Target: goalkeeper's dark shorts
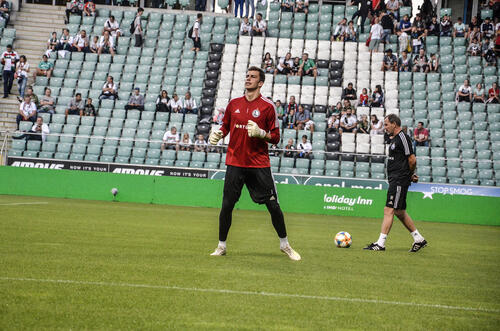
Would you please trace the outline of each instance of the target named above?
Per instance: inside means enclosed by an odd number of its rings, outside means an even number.
[[[244,183],[245,184],[249,192],[252,199],[255,203],[263,204],[271,200],[276,200],[278,203],[278,198],[273,176],[270,168],[248,168],[232,166],[228,165],[226,171],[224,187],[224,200],[228,200],[235,203],[239,200]]]

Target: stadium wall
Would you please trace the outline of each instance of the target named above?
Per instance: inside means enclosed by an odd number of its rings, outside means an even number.
[[[223,181],[219,180],[162,176],[145,176],[79,171],[24,168],[1,166],[0,171],[0,194],[36,196],[111,201],[113,197],[110,191],[114,187],[119,189],[116,201],[219,208],[221,204],[223,185]],[[386,191],[382,190],[278,184],[280,204],[285,212],[366,217],[381,217],[386,198]],[[408,211],[415,220],[488,225],[500,225],[499,198],[495,197],[441,194],[437,193],[427,196],[421,192],[408,192]],[[265,210],[265,207],[253,203],[245,190],[237,206],[238,209],[257,210]]]

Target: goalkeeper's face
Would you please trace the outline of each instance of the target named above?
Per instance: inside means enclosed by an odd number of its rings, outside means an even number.
[[[247,91],[254,91],[261,88],[263,84],[263,83],[260,79],[260,75],[259,71],[248,71],[246,77],[245,87]]]

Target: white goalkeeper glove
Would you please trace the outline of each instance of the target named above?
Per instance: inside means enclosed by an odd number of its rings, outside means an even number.
[[[266,137],[267,133],[257,125],[258,124],[252,121],[250,119],[247,124],[248,136],[251,137],[255,137],[260,138],[262,139]]]
[[[222,140],[223,132],[220,130],[212,130],[209,136],[209,143],[212,145],[217,145],[217,144],[221,138]]]

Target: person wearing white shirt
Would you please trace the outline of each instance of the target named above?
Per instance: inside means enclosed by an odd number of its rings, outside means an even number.
[[[141,23],[141,17],[144,12],[144,8],[138,8],[136,18],[135,16],[134,23],[134,33],[133,33],[135,37],[135,47],[141,47],[143,43],[143,31]]]
[[[357,124],[357,120],[356,116],[352,114],[352,109],[348,108],[345,115],[342,116],[340,120],[340,124],[339,133],[348,132],[356,133],[357,129],[356,130]]]
[[[3,73],[2,73],[4,84],[4,94],[3,98],[7,98],[10,93],[13,83],[14,79],[14,75],[16,68],[16,63],[19,59],[19,55],[12,49],[12,45],[7,45],[6,51],[2,53],[1,58],[1,62],[3,65]]]
[[[181,101],[176,93],[174,93],[172,99],[171,98],[168,104],[169,108],[170,106],[171,112],[177,113],[181,111],[183,107],[182,101]]]
[[[99,55],[103,53],[106,54],[110,53],[113,57],[115,55],[114,48],[114,42],[113,38],[108,31],[104,31],[103,36],[101,36],[98,45],[98,53]]]
[[[86,34],[86,30],[82,30],[79,35],[76,36],[73,40],[72,46],[72,51],[75,52],[82,52],[86,53],[90,51],[89,46],[89,40]]]
[[[112,76],[107,76],[107,80],[103,86],[101,95],[99,97],[100,100],[107,99],[115,100],[117,92],[117,87]]]
[[[307,135],[303,135],[302,138],[302,142],[298,143],[297,146],[297,157],[300,158],[311,158],[312,147],[311,143],[307,140]]]
[[[194,144],[194,148],[196,152],[201,152],[205,151],[206,147],[207,147],[207,143],[205,140],[203,135],[201,134],[199,134],[197,138],[197,139]]]
[[[472,90],[468,79],[466,79],[465,81],[464,79],[464,84],[460,86],[458,91],[457,94],[457,101],[460,102],[471,102]]]
[[[163,137],[163,142],[161,146],[161,150],[163,151],[166,149],[178,150],[179,149],[179,145],[178,144],[180,140],[179,134],[175,126],[173,126],[170,131],[166,131]]]
[[[46,137],[50,132],[50,130],[47,124],[43,123],[43,118],[41,117],[37,117],[36,121],[32,127],[30,131],[28,131],[22,135],[13,137],[13,139],[21,139],[25,138],[27,140],[36,140],[44,142],[46,141]]]
[[[244,17],[242,23],[241,21],[240,30],[240,35],[244,35],[246,36],[250,35],[250,34],[252,30],[252,26],[249,21],[248,17]]]
[[[110,15],[108,21],[107,19],[104,25],[104,31],[108,31],[113,38],[115,38],[115,39],[118,44],[118,38],[122,35],[122,31],[120,29],[119,24],[115,19],[114,15]]]
[[[24,96],[24,101],[20,104],[19,113],[16,118],[17,128],[19,131],[19,125],[21,121],[30,121],[35,124],[36,119],[37,109],[35,103],[31,101],[31,97],[29,96]]]
[[[253,24],[252,29],[252,36],[268,36],[267,25],[266,21],[262,19],[262,14],[258,12],[257,17]]]
[[[17,63],[16,68],[16,75],[17,77],[20,96],[18,99],[21,103],[24,98],[24,94],[28,79],[28,73],[30,70],[30,66],[25,56],[23,55],[22,55]]]
[[[284,74],[288,75],[291,74],[291,69],[294,63],[291,57],[291,52],[287,53],[285,57],[281,57],[278,63],[277,70],[280,74]]]
[[[375,18],[375,23],[372,25],[370,33],[370,40],[369,47],[370,53],[374,51],[378,53],[378,49],[383,33],[383,28],[380,24],[378,18]]]
[[[189,36],[193,41],[193,46],[191,50],[192,51],[198,52],[201,48],[200,30],[202,21],[202,14],[198,12],[197,17],[197,18],[193,25],[191,35]]]
[[[197,114],[198,111],[196,101],[197,100],[193,99],[190,92],[186,92],[185,97],[183,101],[183,112],[184,114],[189,113]]]
[[[383,134],[384,132],[383,122],[382,121],[378,119],[377,115],[373,114],[372,116],[371,114],[371,125],[370,134],[373,135]]]
[[[344,17],[338,24],[335,29],[334,34],[331,39],[331,41],[344,41],[345,38],[347,34],[347,21]]]

